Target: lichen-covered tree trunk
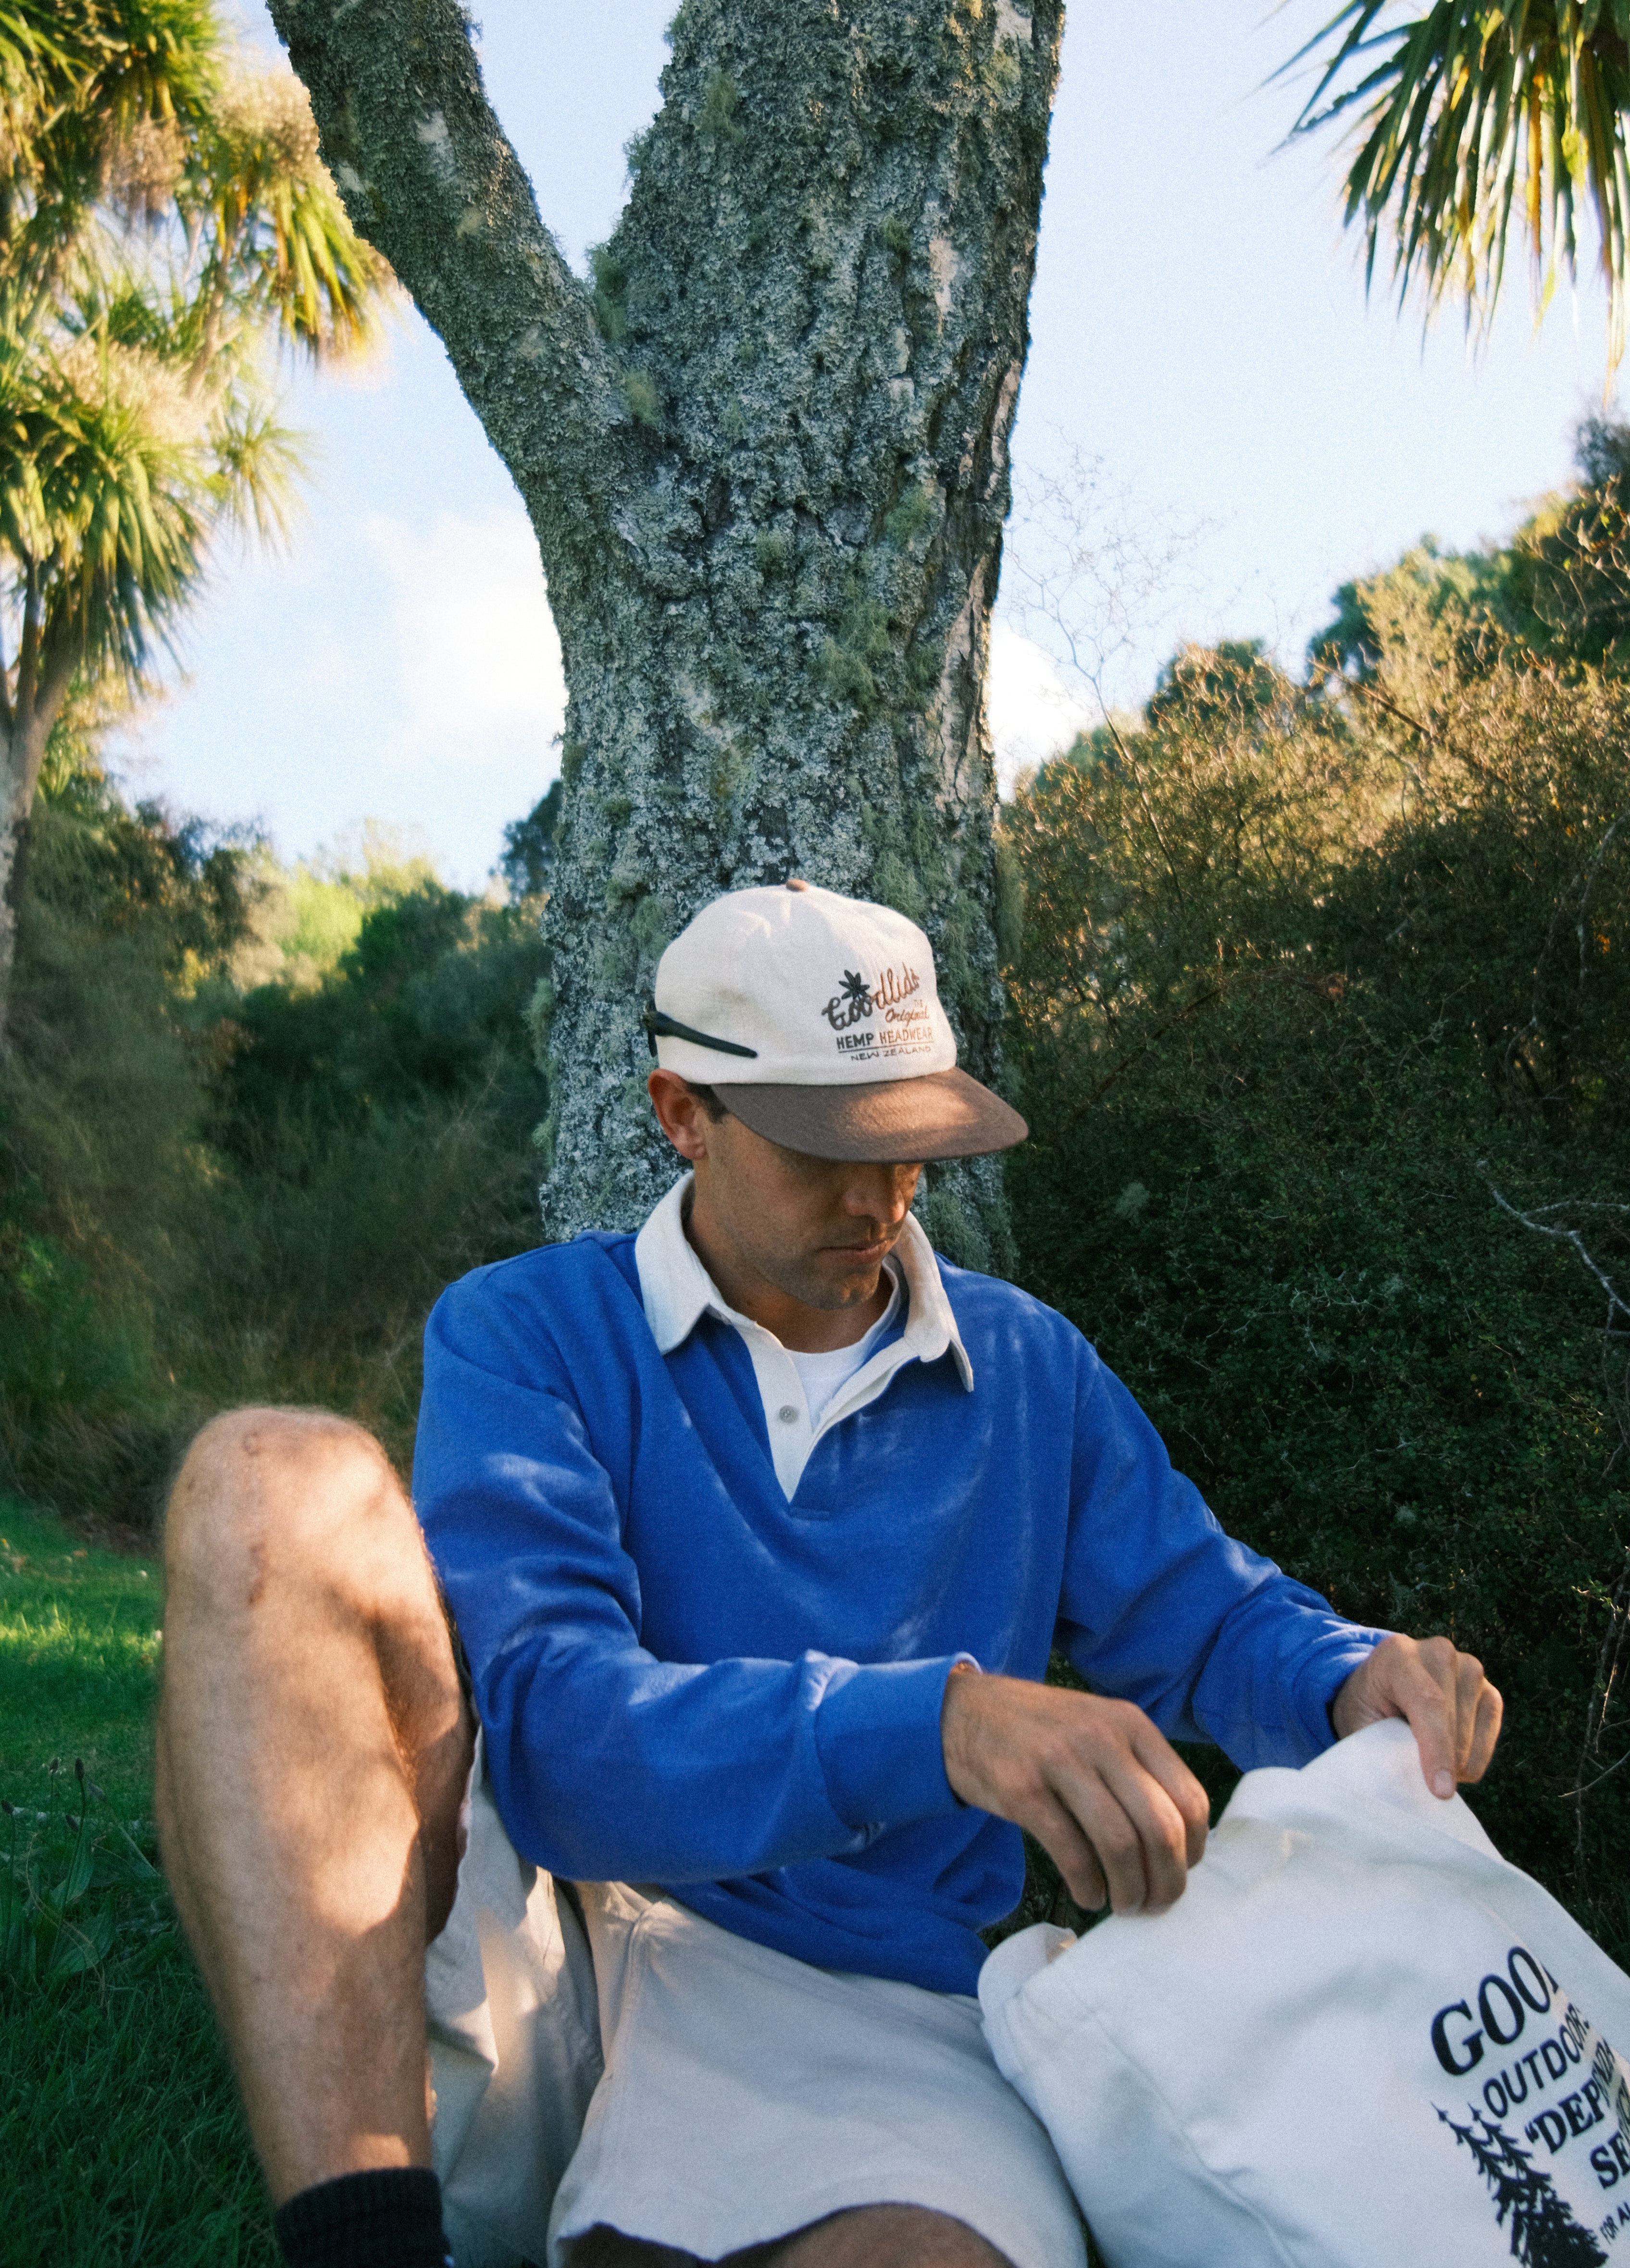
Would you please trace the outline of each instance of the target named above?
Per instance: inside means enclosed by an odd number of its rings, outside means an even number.
[[[968,1068],[999,1074],[998,879],[983,691],[1050,114],[1063,18],[1058,0],[683,0],[658,118],[631,155],[631,197],[586,288],[565,268],[483,94],[457,0],[271,0],[356,225],[382,249],[446,342],[467,394],[517,481],[537,531],[568,678],[564,814],[549,909],[548,1217],[555,1232],[637,1222],[670,1177],[645,1100],[641,1008],[665,942],[718,891],[793,874],[898,906],[927,927]],[[936,1172],[929,1225],[946,1248],[978,1265],[1004,1256],[999,1175],[983,1162]]]

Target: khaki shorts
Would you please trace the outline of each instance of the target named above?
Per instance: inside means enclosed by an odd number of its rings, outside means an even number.
[[[427,1957],[426,1990],[435,2107],[431,2141],[458,2268],[508,2268],[522,2258],[559,2268],[563,2243],[598,2224],[711,2261],[851,2207],[888,2202],[918,2205],[964,2220],[1019,2268],[1086,2268],[1080,2217],[1044,2130],[997,2071],[984,2039],[977,2001],[893,1981],[821,1970],[724,1931],[672,1900],[619,1884],[580,1884],[566,1894],[513,1851],[483,1781],[479,1742],[466,1808],[468,1831],[454,1911]]]

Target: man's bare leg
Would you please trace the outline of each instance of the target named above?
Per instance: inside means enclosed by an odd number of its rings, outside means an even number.
[[[415,1517],[381,1451],[362,1430],[320,1412],[245,1410],[213,1421],[193,1445],[174,1490],[167,1522],[165,1666],[158,1735],[156,1811],[167,1877],[225,2034],[274,2204],[343,2174],[430,2164],[423,1986],[424,1950],[450,1911],[457,1876],[457,1819],[474,1742],[437,1590]]]

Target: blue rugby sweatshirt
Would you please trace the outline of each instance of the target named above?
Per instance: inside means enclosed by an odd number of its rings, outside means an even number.
[[[1214,1741],[1241,1766],[1302,1764],[1331,1743],[1328,1703],[1377,1638],[1223,1533],[1128,1392],[1068,1321],[1010,1285],[939,1263],[974,1382],[967,1391],[953,1356],[904,1361],[880,1395],[817,1438],[790,1502],[777,1478],[754,1365],[737,1329],[707,1314],[664,1357],[645,1319],[632,1235],[593,1233],[476,1271],[444,1292],[427,1325],[415,1501],[469,1660],[495,1800],[517,1851],[559,1876],[655,1883],[723,1927],[814,1963],[970,1993],[985,1952],[977,1933],[1017,1904],[1024,1867],[1018,1829],[958,1802],[945,1777],[938,1719],[952,1662],[1039,1679],[1056,1643],[1098,1691],[1135,1701],[1169,1737]]]

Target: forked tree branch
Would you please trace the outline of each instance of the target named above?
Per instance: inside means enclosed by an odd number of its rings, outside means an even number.
[[[269,0],[272,18],[311,99],[322,148],[354,227],[382,253],[446,344],[461,387],[527,498],[549,575],[593,560],[608,534],[608,510],[623,484],[621,446],[632,426],[615,364],[594,324],[591,302],[540,218],[529,181],[488,101],[462,7],[447,0]]]

